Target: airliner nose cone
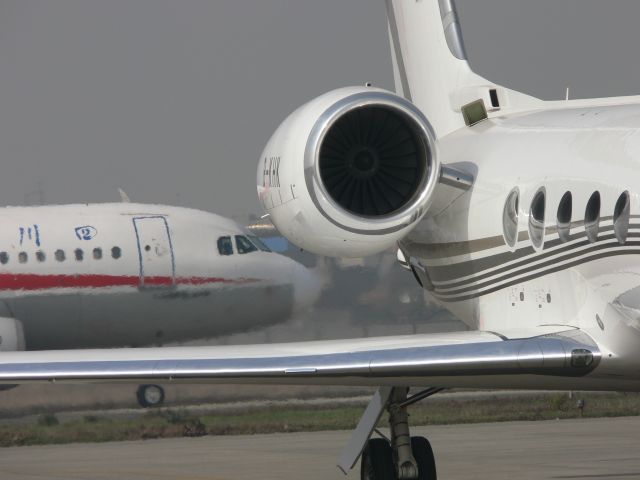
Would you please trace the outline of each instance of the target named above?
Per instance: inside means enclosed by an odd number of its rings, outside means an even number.
[[[318,299],[321,293],[323,286],[322,277],[315,272],[298,263],[294,264],[293,276],[294,298],[294,310],[303,310],[313,305]]]

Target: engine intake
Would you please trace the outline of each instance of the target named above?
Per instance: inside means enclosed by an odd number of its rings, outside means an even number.
[[[373,105],[366,105],[349,111],[338,118],[328,129],[321,141],[318,169],[322,183],[328,194],[337,204],[353,214],[372,217],[386,216],[400,210],[414,199],[429,167],[430,157],[427,140],[410,118],[391,108]]]
[[[300,107],[283,122],[266,145],[258,166],[258,193],[261,201],[278,230],[296,244],[315,253],[334,256],[362,256],[379,252],[393,245],[407,234],[427,211],[440,173],[440,168],[433,131],[428,121],[415,105],[388,91],[367,87],[349,87],[328,92]]]

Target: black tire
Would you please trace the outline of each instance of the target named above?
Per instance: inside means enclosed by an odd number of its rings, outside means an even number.
[[[428,440],[423,437],[412,437],[411,439],[412,453],[418,465],[419,475],[418,480],[437,480],[435,459],[432,448]]]
[[[396,475],[391,446],[387,440],[379,438],[369,440],[362,456],[361,463],[361,480],[396,480]]]
[[[164,401],[165,395],[164,390],[161,386],[157,385],[148,385],[140,385],[137,390],[136,395],[139,405],[144,408],[154,407],[158,407],[162,405]]]

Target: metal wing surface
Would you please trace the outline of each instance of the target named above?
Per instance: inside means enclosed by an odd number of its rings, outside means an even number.
[[[145,348],[6,352],[0,353],[0,383],[14,384],[40,382],[116,382],[175,381],[223,383],[281,383],[359,385],[408,384],[409,380],[427,378],[458,379],[481,376],[506,376],[526,374],[567,377],[583,376],[593,370],[600,360],[600,351],[590,337],[577,329],[524,338],[510,338],[491,332],[464,332],[326,341],[235,346]]]

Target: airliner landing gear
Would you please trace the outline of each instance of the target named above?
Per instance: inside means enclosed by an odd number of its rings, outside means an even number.
[[[443,390],[439,388],[430,388],[407,398],[408,388],[395,388],[381,387],[374,396],[353,434],[340,459],[338,465],[345,473],[356,464],[361,451],[361,480],[437,480],[437,476],[434,455],[429,441],[423,437],[411,437],[409,431],[407,406]],[[391,438],[387,439],[375,427],[385,408],[388,409]],[[384,438],[369,438],[374,431]]]
[[[137,390],[136,395],[139,405],[144,408],[155,407],[161,406],[164,401],[165,394],[164,390],[161,386],[157,385],[140,385]]]

